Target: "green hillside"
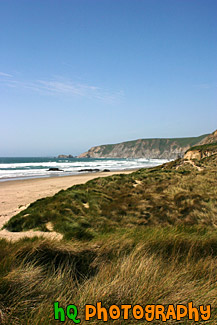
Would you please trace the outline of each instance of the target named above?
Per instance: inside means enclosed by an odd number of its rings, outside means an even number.
[[[196,137],[192,137],[176,138],[152,138],[142,139],[130,141],[122,142],[123,145],[127,147],[132,147],[139,141],[143,142],[147,142],[151,145],[153,142],[153,146],[157,146],[157,144],[165,145],[168,144],[174,143],[174,142],[181,147],[189,146],[193,146],[199,142],[207,136],[209,134],[207,134]],[[110,149],[114,148],[115,144],[111,145],[104,145]]]
[[[138,158],[142,157],[149,158],[159,158],[174,159],[178,157],[178,156],[182,156],[187,149],[197,144],[205,138],[207,137],[207,134],[197,137],[175,138],[161,138],[145,139],[141,139],[114,144],[110,144],[97,146],[90,149],[85,153],[82,154],[78,157],[94,157],[98,158],[103,157],[107,157]]]

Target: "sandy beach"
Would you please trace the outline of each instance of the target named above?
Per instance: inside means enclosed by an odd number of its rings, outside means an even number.
[[[103,177],[110,176],[114,174],[128,174],[134,171],[132,170],[125,170],[127,171],[104,172],[91,173],[78,175],[57,177],[47,178],[42,178],[21,180],[17,180],[2,182],[0,182],[0,230],[9,219],[20,211],[24,209],[31,203],[38,199],[45,197],[54,195],[54,194],[63,189],[66,189],[74,185],[79,184],[85,183],[90,180],[99,177]],[[53,232],[48,233],[44,233],[39,231],[16,232],[10,232],[4,229],[0,231],[0,238],[4,238],[10,240],[16,240],[25,237],[32,237],[36,235],[40,237],[40,235],[52,238],[57,237],[55,238],[61,239],[61,235]]]

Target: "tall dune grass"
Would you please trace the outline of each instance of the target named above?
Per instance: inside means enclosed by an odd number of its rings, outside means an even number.
[[[195,306],[211,304],[212,308],[212,318],[206,324],[214,324],[217,320],[216,312],[217,282],[217,232],[209,228],[193,227],[189,229],[177,227],[160,228],[152,227],[143,232],[139,229],[130,230],[124,233],[102,236],[97,239],[86,243],[74,242],[59,242],[36,239],[27,239],[11,244],[2,240],[0,244],[5,249],[1,253],[0,269],[1,273],[0,291],[1,299],[2,321],[6,324],[55,324],[53,313],[53,302],[58,301],[62,307],[75,303],[79,311],[79,317],[84,323],[84,304],[94,304],[100,300],[105,308],[113,305],[130,304],[186,304],[192,300]],[[125,323],[132,324],[136,322],[132,318]],[[124,324],[117,321],[110,320],[109,323]],[[94,319],[92,324],[100,324],[99,320]],[[186,325],[192,322],[186,320]],[[146,323],[141,321],[140,324]],[[70,323],[69,319],[66,323]]]

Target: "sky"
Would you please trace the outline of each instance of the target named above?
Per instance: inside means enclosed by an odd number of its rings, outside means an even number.
[[[217,127],[217,76],[216,72],[217,58],[217,0],[30,0],[0,0],[0,156],[54,156],[63,153],[77,155],[96,145],[114,143],[141,138],[178,137],[197,136],[214,131]]]

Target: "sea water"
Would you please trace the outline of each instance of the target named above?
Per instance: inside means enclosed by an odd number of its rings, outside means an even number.
[[[102,171],[105,169],[109,169],[110,171],[121,170],[119,171],[140,168],[144,168],[156,166],[164,163],[168,161],[164,159],[149,159],[141,158],[137,159],[103,158],[71,158],[61,159],[53,157],[4,157],[0,159],[0,181],[3,181],[16,179],[35,178],[46,177],[63,176],[81,174],[80,169],[98,169]],[[64,171],[49,171],[49,168],[58,168]]]

